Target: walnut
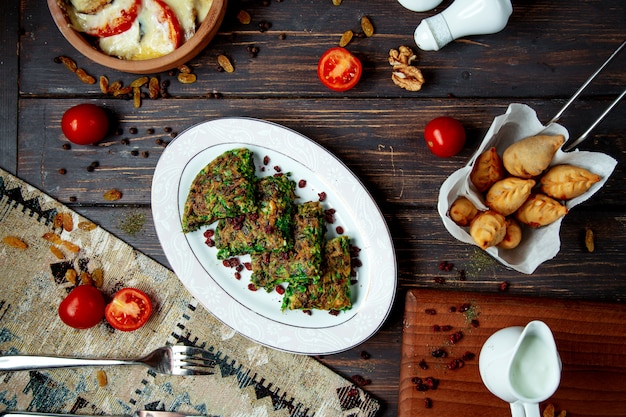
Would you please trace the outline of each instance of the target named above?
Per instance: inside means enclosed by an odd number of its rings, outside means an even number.
[[[409,91],[420,91],[424,82],[424,78],[421,72],[417,67],[403,64],[394,65],[392,76],[391,78],[396,85]]]
[[[392,74],[392,79],[394,83],[400,87],[410,91],[419,91],[424,83],[424,78],[420,70],[416,67],[410,64],[416,59],[416,56],[410,48],[406,46],[400,46],[397,50],[391,49],[389,53],[389,64],[393,67]]]
[[[401,64],[407,65],[411,65],[411,62],[417,57],[410,48],[406,46],[400,46],[399,50],[391,49],[389,53],[389,61],[390,65],[395,66]]]

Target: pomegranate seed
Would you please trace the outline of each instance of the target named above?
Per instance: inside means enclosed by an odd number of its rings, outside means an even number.
[[[234,275],[235,279],[239,280],[241,279],[241,275],[240,272],[235,272]]]
[[[436,390],[439,384],[439,380],[433,377],[428,377],[424,379],[424,384],[428,386],[431,390]]]
[[[434,315],[436,314],[436,310],[434,309],[427,309],[426,308],[425,313],[429,315]]]
[[[435,325],[432,326],[432,331],[435,332],[440,332],[441,330],[441,326],[435,324]]]
[[[442,326],[441,327],[441,331],[446,332],[450,331],[451,329],[452,331],[452,326],[450,325],[444,325]]]
[[[475,354],[471,352],[467,351],[462,357],[462,358],[464,361],[473,360],[475,358]]]
[[[361,351],[360,353],[360,357],[365,360],[370,359],[371,355],[367,352],[365,351]]]
[[[499,290],[502,292],[507,291],[509,287],[509,283],[505,281],[499,284]]]
[[[440,276],[436,276],[438,277],[434,277],[433,281],[438,284],[445,284],[445,278],[444,278]]]
[[[249,283],[248,285],[248,289],[251,291],[257,291],[258,289],[253,283]]]
[[[341,235],[342,233],[343,235],[344,231],[343,227],[339,226],[337,226],[336,229],[337,234]]]
[[[424,399],[425,408],[426,408],[430,409],[432,406],[432,400],[428,397]]]
[[[222,261],[223,266],[228,267],[230,267],[230,263],[228,259],[226,259]]]
[[[326,200],[327,196],[325,192],[320,192],[322,193],[318,193],[318,197],[320,202]]]
[[[252,271],[252,266],[251,262],[246,262],[242,265],[244,265],[245,269],[250,271],[251,269]]]
[[[278,294],[283,295],[285,292],[285,288],[279,285],[278,284],[275,288],[275,290]]]
[[[471,308],[471,304],[468,303],[464,303],[459,307],[458,311],[462,313],[466,312]]]
[[[270,160],[269,156],[264,156],[263,160],[263,164],[266,165],[268,165],[270,161]]]
[[[418,365],[422,370],[426,370],[428,369],[428,365],[424,359],[422,359],[418,364]]]
[[[307,182],[305,181],[307,180],[302,179],[300,181],[299,179],[298,186],[299,188],[303,188],[306,187]]]

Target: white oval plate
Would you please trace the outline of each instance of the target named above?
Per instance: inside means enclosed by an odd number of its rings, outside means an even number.
[[[337,353],[358,345],[376,333],[389,314],[396,293],[397,271],[394,248],[385,220],[371,196],[358,179],[341,161],[307,137],[277,124],[249,118],[225,118],[209,121],[189,128],[170,143],[158,161],[152,183],[152,208],[157,235],[174,272],[195,298],[217,318],[243,335],[266,346],[290,352],[311,355]],[[352,286],[352,309],[335,316],[325,311],[314,310],[311,315],[298,311],[280,311],[281,296],[275,292],[253,291],[248,290],[249,272],[245,269],[240,280],[235,279],[233,268],[225,267],[216,256],[217,250],[206,245],[203,233],[209,227],[187,234],[182,233],[181,222],[184,204],[193,179],[205,165],[227,150],[246,147],[254,152],[257,176],[275,175],[277,166],[297,183],[304,178],[306,186],[296,187],[297,203],[317,200],[323,191],[327,196],[323,203],[325,209],[335,209],[335,222],[327,228],[326,239],[337,235],[336,227],[341,225],[344,234],[351,238],[351,244],[361,249],[359,256],[362,265],[357,270],[357,283]],[[239,258],[242,262],[250,260],[248,255]],[[266,155],[270,160],[266,166],[262,161]]]

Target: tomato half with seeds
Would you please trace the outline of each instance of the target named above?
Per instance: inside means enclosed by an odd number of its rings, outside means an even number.
[[[78,329],[86,329],[96,326],[102,319],[104,315],[105,305],[104,297],[98,288],[91,285],[79,285],[72,290],[60,304],[58,310],[58,314],[61,320],[68,326]]]
[[[340,92],[349,90],[357,84],[362,74],[362,65],[359,59],[343,47],[334,47],[327,50],[321,57],[318,63],[318,76],[322,83],[331,90]]]
[[[108,323],[117,330],[126,331],[133,331],[138,329],[146,323],[152,312],[152,304],[149,296],[139,289],[133,288],[123,288],[116,293],[110,303],[106,305],[105,312],[105,317]]]

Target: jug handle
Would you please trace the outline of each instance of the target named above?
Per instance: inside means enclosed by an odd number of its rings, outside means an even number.
[[[518,401],[510,404],[511,411],[512,417],[540,417],[539,407],[539,403],[525,403]]]

